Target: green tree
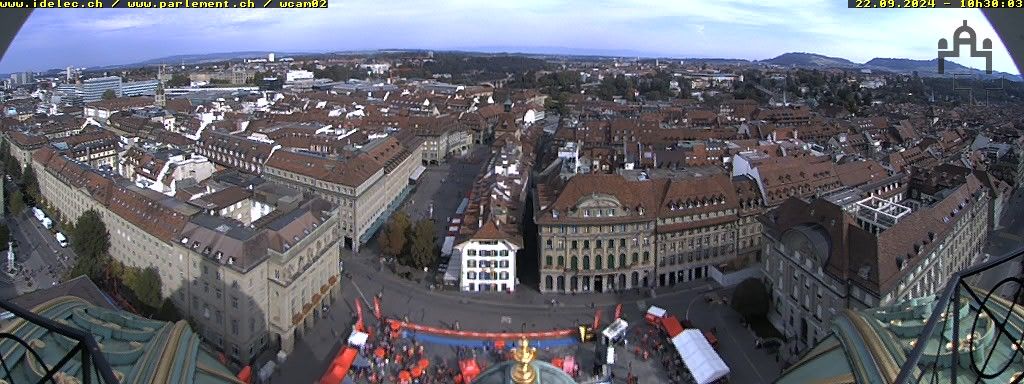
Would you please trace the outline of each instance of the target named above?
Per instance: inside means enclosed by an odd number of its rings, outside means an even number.
[[[6,174],[10,175],[14,179],[21,179],[22,175],[22,168],[20,163],[15,156],[10,156],[9,154],[4,165],[6,170]]]
[[[7,250],[8,242],[10,239],[10,233],[8,227],[4,224],[0,224],[0,250]]]
[[[114,90],[110,89],[103,91],[102,97],[103,100],[108,100],[116,98],[117,96]]]
[[[71,272],[70,278],[85,275],[98,283],[105,281],[106,273],[109,263],[107,255],[110,245],[109,234],[98,212],[94,210],[88,210],[77,219],[74,229],[70,233],[71,245],[77,256],[76,263]]]
[[[10,144],[5,138],[0,141],[0,162],[3,162],[6,168],[6,164],[9,160],[10,156]]]
[[[126,282],[125,285],[132,290],[138,300],[147,306],[156,310],[160,308],[162,303],[161,292],[162,283],[159,274],[155,268],[152,267],[141,270],[129,268],[135,270],[135,280],[130,284]]]
[[[764,318],[768,314],[770,303],[770,298],[767,289],[761,280],[756,278],[748,278],[737,285],[733,293],[731,304],[734,309],[749,322],[751,320]]]
[[[24,200],[23,194],[19,191],[15,190],[16,191],[11,192],[8,199],[8,203],[9,213],[12,215],[18,215],[24,210],[26,206]]]
[[[182,73],[176,73],[171,76],[171,78],[166,82],[166,86],[171,87],[186,87],[191,85],[191,81],[188,76]]]
[[[33,167],[30,164],[25,166],[24,172],[22,174],[22,185],[21,187],[31,199],[33,201],[40,201],[40,192],[37,178]]]
[[[398,257],[404,254],[407,246],[409,233],[411,228],[411,220],[405,212],[399,211],[392,216],[384,230],[378,239],[381,250],[385,255],[393,257]]]
[[[410,250],[411,266],[418,268],[426,267],[436,263],[439,255],[436,249],[434,223],[430,220],[424,219],[417,222],[413,229]]]

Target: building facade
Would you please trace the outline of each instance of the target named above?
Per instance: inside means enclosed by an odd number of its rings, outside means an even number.
[[[941,289],[947,277],[975,262],[980,256],[987,237],[988,191],[971,175],[966,183],[946,192],[943,199],[927,204],[910,199],[897,203],[871,196],[846,209],[824,199],[815,199],[808,202],[793,197],[760,218],[764,225],[764,274],[772,298],[773,308],[769,313],[769,320],[791,340],[786,349],[787,355],[796,356],[815,345],[828,334],[828,325],[841,309],[864,309],[930,295]]]
[[[109,76],[103,77],[87,79],[82,82],[82,101],[86,103],[99,101],[103,99],[103,94],[110,89],[118,97],[122,97],[122,79],[117,76]]]
[[[664,189],[664,181],[628,181],[620,176],[591,174],[574,176],[550,206],[541,206],[535,217],[538,233],[540,265],[541,293],[607,292],[651,286],[655,276],[655,226],[659,202],[655,192]]]

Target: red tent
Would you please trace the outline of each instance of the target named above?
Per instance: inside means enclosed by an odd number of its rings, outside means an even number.
[[[410,371],[413,378],[418,378],[423,375],[423,370],[418,366],[413,366]]]
[[[494,344],[496,349],[503,350],[505,347],[505,340],[501,339],[499,339],[494,342]]]
[[[468,383],[473,381],[481,372],[480,368],[478,364],[475,359],[466,359],[459,362],[462,376],[464,380]]]
[[[430,362],[428,359],[424,358],[418,362],[418,367],[425,370],[425,369],[429,367],[430,363]]]
[[[411,382],[411,375],[409,371],[404,371],[404,370],[399,373],[399,379],[400,383],[407,383]]]
[[[674,315],[670,315],[661,319],[662,327],[668,335],[669,339],[683,332],[683,328],[678,319]]]
[[[386,352],[384,348],[383,347],[379,347],[375,349],[374,355],[378,358],[383,358],[386,356]]]
[[[358,354],[358,350],[351,347],[346,347],[333,361],[327,371],[320,380],[319,384],[341,384]]]

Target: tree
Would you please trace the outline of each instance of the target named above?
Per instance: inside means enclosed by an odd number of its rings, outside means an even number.
[[[71,245],[77,256],[76,263],[71,272],[71,278],[81,275],[86,275],[98,283],[105,280],[105,273],[108,266],[107,252],[110,246],[109,234],[98,212],[94,210],[88,210],[77,219],[74,229],[70,233]]]
[[[7,250],[8,241],[10,241],[10,233],[8,227],[4,224],[0,224],[0,250]]]
[[[407,214],[403,211],[399,211],[392,216],[378,240],[381,250],[384,254],[393,257],[398,257],[405,253],[408,242],[408,238],[411,227],[411,221]]]
[[[150,267],[142,270],[131,268],[127,268],[133,270],[135,277],[131,283],[125,282],[125,285],[132,290],[138,300],[147,306],[156,310],[160,308],[162,303],[161,292],[162,283],[159,275],[155,268]]]
[[[768,314],[770,303],[770,298],[766,287],[760,279],[752,278],[748,278],[740,283],[734,290],[731,304],[734,309],[749,322],[751,320],[764,318]]]
[[[22,174],[22,189],[31,199],[31,201],[39,201],[41,196],[36,175],[33,167],[29,163],[25,168]]]
[[[23,194],[19,191],[15,190],[10,195],[8,199],[8,203],[9,211],[12,215],[18,215],[24,210],[26,206],[24,202]]]
[[[101,96],[103,100],[108,100],[113,99],[117,97],[116,93],[112,89],[108,89],[103,92],[102,96]]]
[[[176,73],[171,76],[171,78],[166,82],[166,86],[171,87],[185,87],[191,85],[191,81],[187,75],[180,73]]]
[[[439,255],[435,245],[435,232],[433,222],[427,219],[424,219],[417,222],[412,232],[410,251],[411,266],[418,268],[423,268],[435,264]]]
[[[22,176],[22,168],[20,163],[15,156],[11,156],[9,155],[6,160],[4,164],[6,172],[9,175],[14,179],[20,179]]]

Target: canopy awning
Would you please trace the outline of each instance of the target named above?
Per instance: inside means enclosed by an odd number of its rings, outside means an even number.
[[[367,333],[355,331],[349,336],[348,341],[349,345],[355,346],[359,347],[365,345],[367,341],[369,336]]]
[[[684,363],[698,384],[710,384],[728,375],[730,371],[728,367],[708,342],[702,332],[696,329],[688,329],[672,338],[672,342]]]
[[[419,165],[413,172],[410,176],[410,180],[414,181],[414,182],[418,180],[422,175],[425,171],[426,168],[423,165]]]

